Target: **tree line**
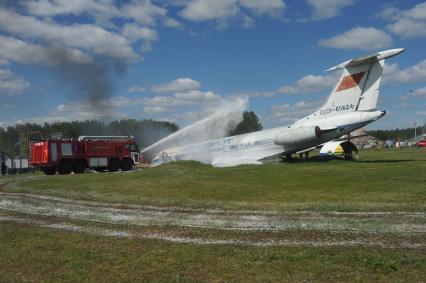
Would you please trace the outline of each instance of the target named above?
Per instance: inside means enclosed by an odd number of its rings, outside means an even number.
[[[401,141],[405,140],[409,140],[414,139],[415,134],[415,130],[414,127],[412,128],[397,129],[385,130],[376,130],[366,131],[368,134],[374,137],[379,140],[385,141],[386,140],[396,140],[398,137]],[[417,132],[417,136],[421,135],[422,133],[426,133],[424,130],[425,130],[423,126],[419,127],[418,126],[416,130]]]

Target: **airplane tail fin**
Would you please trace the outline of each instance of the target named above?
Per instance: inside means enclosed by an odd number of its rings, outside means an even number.
[[[379,92],[379,88],[382,76],[385,59],[395,56],[403,52],[404,48],[395,49],[378,52],[367,56],[351,59],[325,71],[330,71],[339,69],[343,69],[340,79],[329,96],[326,103],[318,110],[317,117],[327,117],[336,115],[344,112],[361,111],[376,110]]]

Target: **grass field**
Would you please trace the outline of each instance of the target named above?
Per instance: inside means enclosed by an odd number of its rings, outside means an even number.
[[[407,149],[397,150],[393,149],[379,151],[363,151],[358,162],[350,162],[335,160],[324,162],[304,162],[288,164],[274,164],[259,166],[242,166],[227,168],[214,168],[194,162],[179,162],[131,173],[115,173],[68,175],[58,175],[24,183],[5,191],[29,192],[78,199],[130,204],[143,204],[188,207],[202,207],[234,209],[286,210],[293,209],[336,210],[366,210],[398,210],[426,210],[426,149]]]
[[[0,281],[105,281],[216,282],[231,281],[260,282],[293,281],[426,282],[426,149],[397,149],[361,152],[359,161],[334,160],[323,162],[314,161],[225,168],[214,168],[194,162],[179,162],[127,173],[114,173],[44,176],[26,176],[25,180],[0,177]]]
[[[155,240],[119,239],[64,232],[53,232],[43,229],[11,224],[1,224],[0,237],[0,259],[1,281],[66,281],[71,282],[92,281],[143,281],[166,282],[224,282],[228,281],[259,282],[298,282],[302,281],[327,282],[335,281],[382,282],[421,282],[425,280],[425,268],[426,262],[424,253],[408,250],[393,250],[371,249],[357,247],[343,248],[265,247],[225,246],[213,246],[182,244],[178,245]]]

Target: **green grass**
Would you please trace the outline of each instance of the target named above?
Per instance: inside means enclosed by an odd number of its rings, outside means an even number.
[[[420,282],[425,280],[426,272],[426,257],[424,251],[406,250],[385,250],[355,247],[347,248],[312,248],[223,246],[205,246],[185,244],[178,245],[154,240],[121,239],[55,231],[15,224],[0,223],[0,281],[31,281],[72,282],[115,281],[190,282],[296,282],[305,281],[328,282],[342,281],[359,282]]]
[[[133,237],[117,238],[56,230],[3,221],[0,225],[0,282],[29,281],[59,282],[128,281],[173,282],[295,282],[306,281],[331,282],[424,282],[426,278],[426,254],[424,249],[370,248],[359,246],[331,247],[258,247],[239,245],[215,245],[175,244],[164,241],[142,239]],[[297,209],[372,211],[377,210],[400,211],[426,211],[426,149],[390,149],[378,151],[362,151],[360,160],[355,162],[336,160],[325,162],[301,162],[225,168],[215,168],[195,162],[179,162],[135,172],[116,174],[111,173],[53,176],[0,185],[0,191],[15,192],[24,192],[114,203],[164,205],[210,208],[276,210],[288,211]],[[129,230],[160,232],[204,238],[269,239],[340,240],[361,239],[394,242],[424,243],[424,233],[400,234],[355,233],[310,231],[228,231],[182,227],[159,227],[127,227]],[[34,215],[23,216],[58,223],[67,223],[71,220]],[[106,224],[76,222],[82,225],[121,229],[127,228],[119,225],[113,227]],[[0,183],[11,179],[0,177]],[[2,215],[13,215],[12,211]],[[359,221],[367,221],[360,216]]]
[[[240,166],[228,168],[215,168],[195,162],[177,162],[132,173],[115,174],[111,173],[56,176],[35,180],[8,187],[4,190],[37,193],[81,199],[120,203],[167,205],[186,207],[201,207],[237,209],[284,210],[300,209],[331,210],[343,210],[426,210],[426,149],[397,149],[374,151],[362,151],[360,160],[352,162],[340,160],[334,160],[326,162],[301,162],[255,166]]]

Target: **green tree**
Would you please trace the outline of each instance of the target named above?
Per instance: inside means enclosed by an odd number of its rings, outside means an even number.
[[[256,114],[252,111],[245,111],[243,114],[243,120],[232,130],[229,133],[230,136],[238,135],[257,131],[262,130],[263,128]]]

